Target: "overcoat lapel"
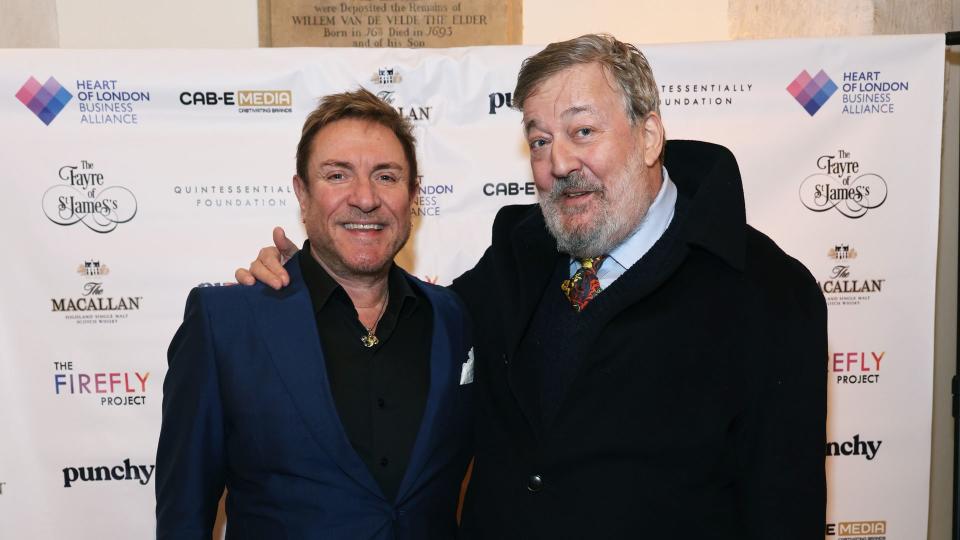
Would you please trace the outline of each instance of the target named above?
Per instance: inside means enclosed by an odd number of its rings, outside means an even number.
[[[331,393],[324,356],[320,343],[308,290],[304,284],[297,254],[284,266],[290,276],[290,285],[280,291],[264,288],[261,294],[253,296],[253,311],[262,330],[262,338],[271,355],[280,376],[315,441],[348,476],[380,498],[385,496],[350,443],[341,422]]]
[[[511,234],[514,261],[509,261],[509,266],[516,269],[516,276],[501,276],[500,283],[510,283],[513,288],[499,293],[510,295],[498,304],[508,306],[507,312],[502,314],[505,320],[506,348],[509,363],[508,380],[513,394],[535,434],[540,434],[542,419],[540,404],[540,394],[541,378],[536,361],[530,358],[520,358],[516,353],[550,280],[559,257],[563,257],[557,250],[555,240],[547,233],[541,210],[537,209],[518,224]]]

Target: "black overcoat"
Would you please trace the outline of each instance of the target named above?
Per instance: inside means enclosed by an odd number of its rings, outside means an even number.
[[[676,216],[676,234],[661,260],[640,272],[629,270],[608,291],[606,311],[551,422],[544,422],[536,407],[540,394],[537,363],[518,354],[518,347],[556,268],[558,253],[537,205],[504,207],[496,217],[491,245],[477,266],[452,284],[467,305],[475,326],[477,433],[475,465],[466,500],[461,535],[467,538],[548,538],[815,539],[824,535],[826,487],[824,469],[825,448],[827,331],[825,301],[809,271],[767,237],[746,224],[741,180],[735,157],[724,147],[693,141],[669,141],[665,165],[687,207]]]

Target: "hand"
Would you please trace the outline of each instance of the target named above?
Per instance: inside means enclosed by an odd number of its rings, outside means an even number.
[[[257,258],[250,265],[249,269],[238,268],[235,273],[235,278],[241,285],[253,285],[258,280],[277,290],[289,285],[290,278],[283,266],[298,251],[298,247],[286,236],[284,230],[280,227],[274,227],[273,232],[273,238],[274,246],[265,247],[261,249]]]

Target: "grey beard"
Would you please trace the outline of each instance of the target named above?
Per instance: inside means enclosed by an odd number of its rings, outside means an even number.
[[[612,215],[606,189],[601,185],[587,181],[578,170],[567,176],[556,179],[549,193],[538,193],[547,229],[556,241],[558,251],[579,258],[589,258],[609,253],[622,239],[614,238],[622,223],[622,218]],[[562,192],[567,188],[578,190],[594,190],[599,192],[601,203],[596,221],[566,231],[563,226],[563,213],[558,202],[564,196]]]

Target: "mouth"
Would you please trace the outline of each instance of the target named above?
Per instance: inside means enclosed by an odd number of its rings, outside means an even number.
[[[558,199],[562,201],[575,201],[595,194],[599,195],[600,191],[595,189],[573,188],[565,188],[559,194]]]
[[[350,222],[342,224],[345,229],[353,231],[379,231],[384,229],[384,225],[380,223],[360,223]]]

